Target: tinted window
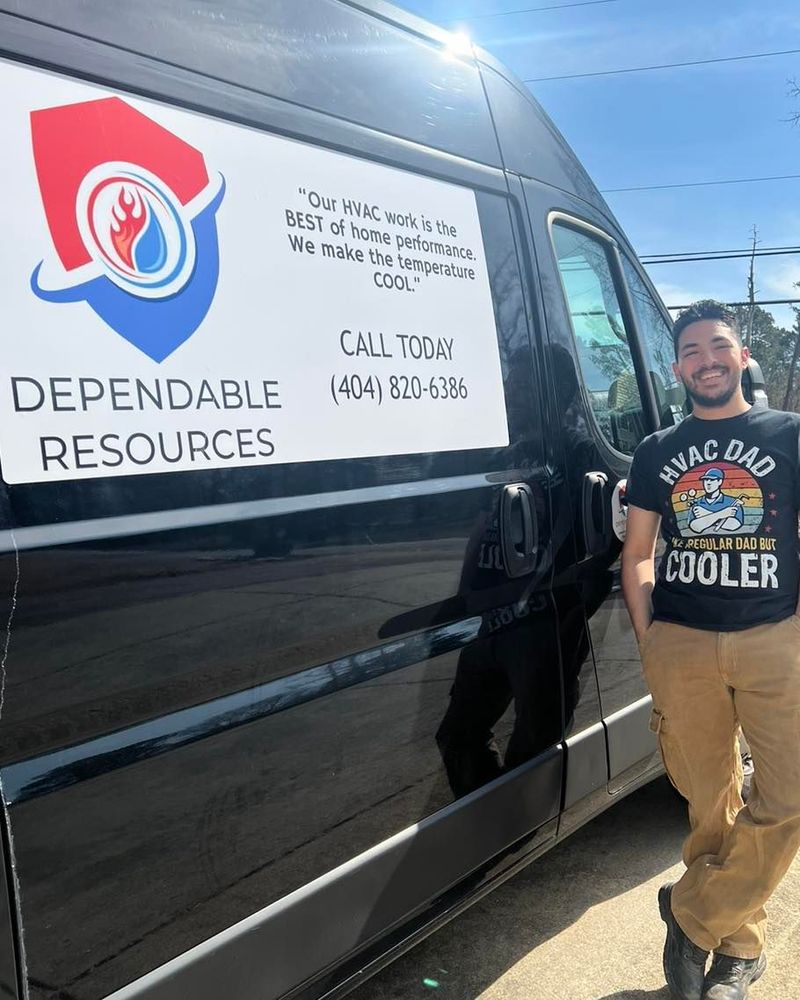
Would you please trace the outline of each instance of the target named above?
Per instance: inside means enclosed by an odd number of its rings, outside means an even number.
[[[623,265],[640,334],[645,357],[657,401],[661,426],[672,426],[674,412],[671,407],[681,409],[686,394],[671,369],[674,354],[671,329],[647,286],[628,258],[623,257]]]
[[[645,433],[642,405],[626,329],[620,307],[608,245],[581,230],[555,223],[552,234],[577,347],[584,383],[594,417],[603,436],[618,451],[631,454]]]
[[[481,162],[500,165],[499,156],[477,68],[463,60],[447,56],[440,47],[333,0],[271,0],[267,5],[259,0],[189,3],[184,0],[140,0],[133,4],[108,3],[104,0],[0,0],[0,7],[205,74]]]

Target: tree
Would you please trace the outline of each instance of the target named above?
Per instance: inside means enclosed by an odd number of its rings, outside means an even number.
[[[789,89],[789,97],[800,98],[800,85],[794,77],[788,81]],[[797,111],[790,114],[788,121],[792,124],[800,126],[800,111]]]
[[[797,358],[794,353],[798,343],[798,319],[791,331],[777,325],[772,314],[761,307],[754,305],[752,315],[752,330],[750,347],[752,355],[761,367],[765,378],[767,393],[771,406],[800,412],[800,383],[796,376]],[[750,316],[750,306],[738,306],[734,310],[741,330],[746,330]]]
[[[797,411],[797,406],[795,386],[795,376],[800,355],[800,309],[794,308],[795,320],[793,331],[795,337],[794,348],[787,378],[787,386],[784,398],[783,409]]]

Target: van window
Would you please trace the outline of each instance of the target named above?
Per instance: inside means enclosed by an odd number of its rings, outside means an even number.
[[[671,426],[674,421],[673,408],[681,409],[684,398],[684,390],[671,369],[674,356],[671,328],[644,281],[628,258],[623,255],[623,266],[638,326],[645,358],[658,406],[660,426]]]
[[[645,433],[643,410],[626,328],[622,316],[607,244],[584,231],[557,222],[552,229],[558,263],[577,347],[584,384],[592,411],[601,434],[612,447],[625,454],[631,454]]]

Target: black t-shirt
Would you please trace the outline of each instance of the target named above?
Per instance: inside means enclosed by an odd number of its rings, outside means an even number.
[[[800,578],[800,547],[798,543],[798,510],[800,506],[800,415],[755,407],[738,416],[713,421],[691,416],[678,425],[647,437],[635,450],[626,496],[629,503],[660,514],[666,549],[660,561],[653,596],[654,618],[708,630],[733,631],[787,618],[796,611]]]

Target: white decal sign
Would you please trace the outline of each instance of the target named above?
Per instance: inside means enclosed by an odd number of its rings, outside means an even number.
[[[4,155],[0,160],[0,189],[14,195],[5,203],[0,268],[3,349],[0,364],[0,465],[9,484],[504,446],[508,435],[496,331],[475,195],[464,188],[0,61]]]

